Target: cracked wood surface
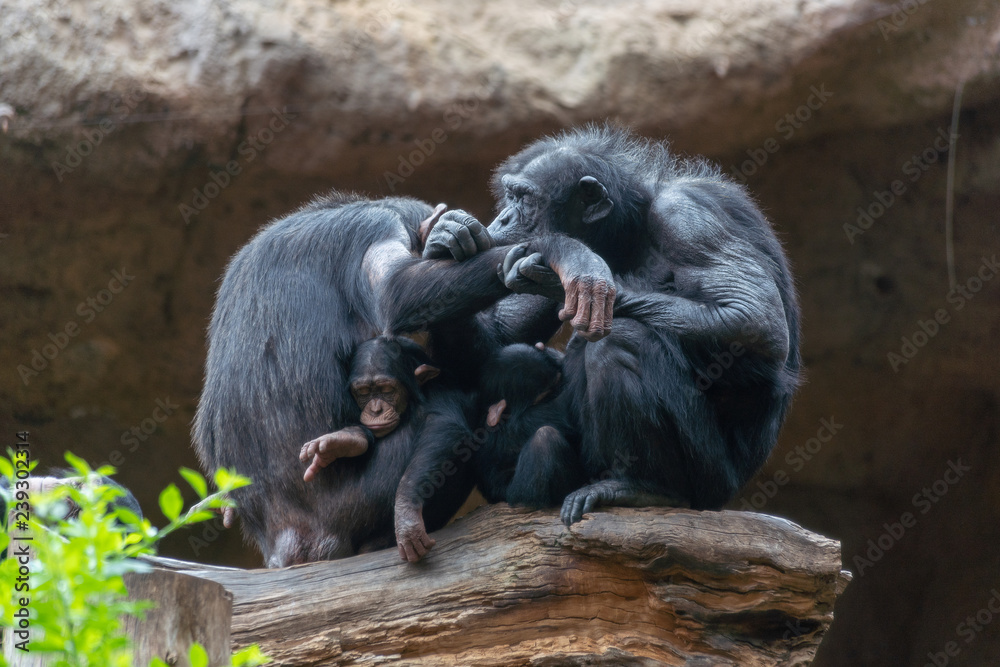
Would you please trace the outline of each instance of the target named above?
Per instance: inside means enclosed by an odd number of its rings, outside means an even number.
[[[237,570],[155,558],[157,565],[217,581],[234,594],[232,638],[236,647],[257,643],[281,665],[458,665],[511,667],[517,665],[808,665],[832,621],[835,600],[851,577],[841,569],[840,544],[785,520],[760,514],[653,508],[600,510],[568,529],[558,521],[557,510],[529,511],[495,504],[476,511],[435,534],[438,546],[418,565],[401,562],[394,549],[332,562],[313,563],[279,570]]]

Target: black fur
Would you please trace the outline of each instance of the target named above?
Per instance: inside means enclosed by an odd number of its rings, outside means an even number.
[[[599,504],[644,504],[656,498],[708,509],[721,508],[764,463],[772,449],[800,378],[799,310],[793,281],[782,249],[770,225],[745,190],[705,162],[678,160],[663,144],[640,139],[622,129],[590,126],[538,141],[501,164],[492,182],[502,210],[488,230],[499,243],[528,242],[528,252],[541,252],[550,263],[572,267],[579,245],[567,243],[566,235],[580,240],[608,263],[618,289],[611,335],[595,343],[574,336],[566,350],[567,392],[580,419],[583,458],[589,478],[602,480],[568,497],[563,519],[572,521]],[[593,200],[579,180],[589,175],[605,186],[612,208],[601,220],[584,223],[580,215]]]
[[[352,502],[364,503],[363,492],[355,489],[356,474],[344,466],[330,466],[314,481],[305,484],[297,452],[305,442],[348,425],[357,409],[348,389],[349,360],[356,345],[385,332],[430,330],[434,352],[445,357],[444,370],[468,385],[475,381],[476,350],[489,350],[511,332],[489,321],[472,331],[473,315],[510,293],[494,272],[507,249],[497,247],[467,262],[421,260],[417,226],[433,212],[428,204],[404,197],[370,201],[358,196],[332,193],[265,227],[232,258],[223,278],[209,328],[205,382],[193,429],[194,447],[208,473],[223,465],[253,478],[254,484],[234,494],[245,535],[257,545],[270,567],[347,555],[356,547],[334,536],[343,534],[335,522]],[[370,275],[364,264],[366,251],[386,242],[404,254],[403,258],[376,262],[377,275]],[[529,330],[538,316],[528,309],[539,301],[530,297],[516,297],[504,308]],[[464,345],[451,343],[465,327]],[[459,393],[446,413],[465,400]],[[374,457],[366,465],[380,467],[382,460]],[[447,401],[447,387],[443,387],[438,400]]]
[[[479,417],[481,424],[491,407],[503,400],[506,405],[500,424],[486,427],[485,441],[475,456],[476,484],[487,501],[539,507],[558,506],[569,492],[579,487],[584,480],[579,460],[579,437],[568,418],[563,376],[562,355],[553,349],[539,350],[528,345],[518,344],[502,348],[488,361],[483,370],[479,398]]]

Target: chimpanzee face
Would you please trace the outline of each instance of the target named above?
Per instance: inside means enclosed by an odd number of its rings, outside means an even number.
[[[500,204],[502,209],[495,219],[488,227],[488,231],[498,245],[510,245],[528,239],[544,219],[546,204],[544,194],[527,177],[504,174],[500,180],[502,191]]]
[[[488,231],[498,245],[509,245],[524,241],[543,232],[561,232],[577,238],[585,237],[587,226],[604,220],[611,212],[613,203],[604,185],[593,176],[587,175],[577,178],[580,168],[569,155],[561,153],[547,153],[531,160],[521,168],[503,173],[494,181],[500,212],[489,226]],[[517,164],[519,159],[515,156],[510,162]]]
[[[360,422],[372,431],[376,437],[382,437],[393,431],[398,426],[407,406],[409,397],[406,388],[394,378],[382,375],[357,378],[351,384],[351,392],[362,411]]]
[[[359,421],[379,438],[387,435],[398,427],[410,403],[420,399],[420,386],[440,373],[439,369],[423,362],[427,359],[418,344],[403,337],[381,336],[360,344],[352,360],[350,379],[350,391],[362,413]]]

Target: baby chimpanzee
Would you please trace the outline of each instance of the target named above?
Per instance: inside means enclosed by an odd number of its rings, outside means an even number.
[[[407,337],[382,336],[359,344],[352,358],[348,385],[357,405],[357,413],[348,422],[361,422],[309,441],[301,449],[299,460],[309,463],[304,475],[305,482],[326,487],[327,493],[308,526],[289,526],[289,545],[278,539],[278,545],[292,562],[334,559],[390,547],[394,544],[394,501],[401,478],[421,445],[420,434],[428,413],[438,405],[460,400],[462,396],[445,386],[438,387],[431,397],[422,385],[439,374],[421,347]],[[429,531],[440,529],[461,505],[471,488],[471,481],[466,488],[448,487],[427,500],[423,516]]]
[[[318,474],[319,470],[338,458],[359,456],[367,451],[377,438],[384,438],[403,425],[407,434],[398,437],[412,443],[417,425],[412,417],[423,401],[420,386],[441,372],[429,364],[429,359],[417,343],[405,338],[383,336],[365,342],[359,345],[352,359],[349,380],[350,391],[361,411],[358,426],[349,426],[307,442],[302,448],[299,459],[304,462],[313,459],[304,476],[305,481],[310,481]],[[411,402],[416,405],[404,421]]]
[[[567,494],[581,486],[585,481],[579,457],[579,437],[569,418],[569,405],[562,391],[562,354],[539,343],[534,347],[523,344],[510,345],[499,350],[484,366],[480,383],[480,405],[486,416],[488,436],[475,457],[476,482],[483,496],[490,502],[506,501],[511,504],[541,507],[561,505]]]

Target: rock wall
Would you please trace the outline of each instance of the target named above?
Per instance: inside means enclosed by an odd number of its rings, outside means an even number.
[[[154,517],[156,491],[175,479],[178,465],[196,466],[188,436],[202,377],[205,328],[224,263],[260,226],[329,187],[421,196],[490,217],[487,177],[495,163],[541,133],[590,120],[616,119],[652,137],[669,137],[678,151],[709,155],[755,192],[786,244],[802,293],[807,380],[769,464],[732,505],[780,514],[843,541],[845,562],[856,576],[837,606],[837,619],[816,665],[923,665],[938,653],[956,665],[984,665],[1000,648],[1000,631],[987,604],[1000,588],[998,418],[1000,303],[998,212],[1000,208],[1000,9],[984,1],[664,1],[528,3],[362,2],[158,2],[28,0],[4,8],[0,31],[0,106],[9,127],[0,148],[0,434],[30,430],[35,458],[54,466],[67,448],[95,463],[111,460]],[[252,565],[259,561],[234,535],[209,527],[167,545],[177,557]],[[955,157],[952,192],[948,190],[948,158]],[[953,232],[945,233],[949,201],[953,206]],[[957,117],[958,136],[951,150],[949,128]]]

